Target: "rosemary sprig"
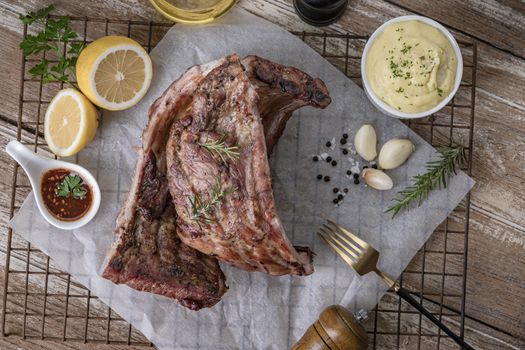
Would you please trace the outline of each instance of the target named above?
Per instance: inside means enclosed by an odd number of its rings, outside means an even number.
[[[226,158],[233,160],[239,158],[240,154],[237,146],[227,146],[225,142],[225,136],[223,136],[218,140],[208,142],[208,140],[203,143],[199,143],[199,145],[205,148],[209,152],[213,155],[218,155],[225,164],[226,162]]]
[[[449,147],[438,147],[439,156],[438,160],[428,162],[426,166],[427,172],[423,174],[419,174],[412,178],[413,184],[398,192],[397,197],[393,199],[396,203],[390,206],[385,212],[392,212],[394,218],[400,212],[405,209],[409,209],[412,202],[418,200],[418,207],[427,198],[431,190],[445,188],[447,187],[447,181],[452,174],[456,174],[456,167],[462,167],[465,162],[465,155],[464,148],[461,145]]]
[[[194,196],[189,199],[191,204],[191,212],[190,219],[200,222],[210,222],[214,220],[210,216],[213,209],[219,204],[220,204],[225,197],[232,194],[233,192],[237,191],[237,187],[232,187],[225,189],[220,182],[217,182],[212,188],[211,196],[209,201],[205,202],[198,194]]]
[[[76,88],[72,82],[75,78],[75,68],[78,57],[80,53],[85,46],[85,42],[73,42],[77,37],[77,33],[70,28],[70,17],[64,16],[55,20],[48,17],[50,13],[54,10],[54,6],[50,5],[35,12],[30,12],[25,15],[20,15],[19,18],[25,25],[31,25],[37,22],[44,28],[35,35],[27,34],[20,44],[20,48],[23,52],[24,56],[28,56],[49,51],[55,53],[58,58],[58,62],[54,63],[45,58],[43,58],[29,70],[32,77],[37,79],[41,77],[43,83],[56,82],[62,82]]]

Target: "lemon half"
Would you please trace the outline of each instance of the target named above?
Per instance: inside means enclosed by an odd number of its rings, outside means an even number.
[[[136,104],[145,94],[150,86],[152,75],[152,63],[148,54],[140,44],[130,38],[119,36],[107,36],[96,40],[83,49],[76,63],[76,73],[78,84],[82,92],[95,104],[107,110],[121,110],[129,108]]]
[[[97,115],[97,111],[91,102],[81,93],[74,89],[65,89],[60,91],[52,100],[46,111],[44,125],[44,135],[47,143],[52,152],[59,156],[64,157],[74,155],[90,143],[94,138],[98,124]]]

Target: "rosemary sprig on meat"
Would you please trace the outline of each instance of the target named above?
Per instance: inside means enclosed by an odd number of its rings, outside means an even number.
[[[200,222],[210,222],[214,220],[210,216],[210,215],[214,208],[221,203],[224,198],[232,194],[233,192],[237,191],[237,187],[224,188],[218,181],[212,188],[211,196],[209,201],[205,202],[198,194],[194,196],[189,199],[191,204],[191,212],[190,219]]]
[[[439,156],[438,160],[428,162],[426,166],[427,172],[423,174],[416,175],[412,180],[413,184],[398,192],[397,197],[393,199],[396,203],[389,207],[385,212],[392,212],[394,217],[400,212],[405,209],[409,209],[412,202],[417,201],[419,207],[428,196],[430,191],[436,189],[446,188],[448,179],[454,174],[456,174],[456,167],[462,167],[465,162],[465,154],[463,146],[455,146],[451,147],[438,147]]]
[[[225,164],[226,162],[226,158],[233,160],[238,159],[240,155],[239,151],[237,146],[227,146],[225,142],[225,136],[223,136],[218,140],[208,142],[200,143],[198,144],[204,148],[213,155],[218,155]]]

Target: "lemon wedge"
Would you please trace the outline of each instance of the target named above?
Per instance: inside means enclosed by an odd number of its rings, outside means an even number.
[[[47,143],[52,152],[59,156],[64,157],[76,154],[93,140],[98,125],[97,112],[92,103],[81,93],[74,89],[65,89],[60,91],[52,100],[46,111],[44,125],[44,135]]]
[[[130,38],[119,36],[107,36],[94,41],[82,50],[76,64],[76,77],[81,91],[95,104],[107,110],[122,110],[132,107],[144,96],[150,86],[152,75],[152,63],[148,54],[140,44]]]

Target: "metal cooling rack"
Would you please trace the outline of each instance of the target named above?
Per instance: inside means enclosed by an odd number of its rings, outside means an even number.
[[[60,271],[48,257],[9,229],[6,240],[5,269],[1,315],[2,336],[19,336],[25,339],[34,339],[144,346],[152,346],[142,334],[114,313],[84,287],[72,280],[69,274]],[[401,276],[400,281],[449,327],[463,336],[465,327],[465,300],[470,194],[463,201],[434,233]],[[465,146],[468,162],[464,170],[471,175],[477,56],[476,42],[460,42],[464,60],[464,76],[458,93],[452,102],[441,111],[428,118],[407,122],[409,126],[434,146],[457,143]],[[414,309],[389,291],[363,324],[369,334],[371,349],[395,349],[408,342],[427,349],[454,348],[454,344],[434,326],[430,324]],[[31,57],[21,59],[21,78],[17,138],[36,152],[48,152],[43,136],[43,116],[51,98],[63,85],[58,83],[43,85],[40,79],[31,79],[28,69],[43,57]],[[105,35],[126,35],[140,42],[149,52],[173,24],[142,21],[111,20],[99,18],[71,17],[72,26],[80,36],[80,40],[88,42]],[[367,37],[348,34],[338,34],[295,32],[298,36],[361,86],[360,59]],[[11,190],[10,217],[19,208],[30,189],[29,182],[20,167],[14,161]],[[24,26],[24,38],[30,28]]]

